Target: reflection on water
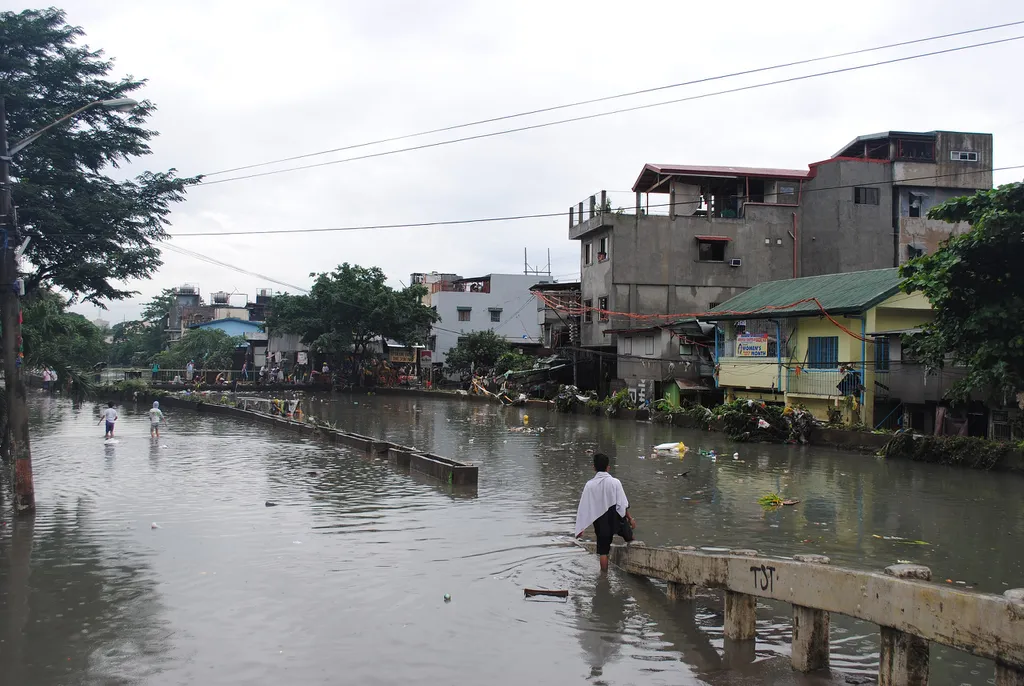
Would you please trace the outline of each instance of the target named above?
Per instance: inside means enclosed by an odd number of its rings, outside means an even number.
[[[118,445],[104,446],[96,405],[33,397],[32,417],[39,514],[0,528],[0,684],[160,684],[339,683],[442,683],[543,683],[821,683],[822,677],[793,675],[788,664],[789,606],[771,603],[759,605],[757,645],[724,642],[720,599],[712,593],[671,604],[658,584],[613,572],[601,577],[595,561],[568,541],[580,489],[592,472],[585,447],[611,452],[640,524],[637,535],[649,544],[746,546],[777,555],[822,551],[840,564],[877,569],[904,558],[930,565],[937,576],[995,592],[1024,584],[1019,552],[1024,536],[1019,478],[884,461],[820,449],[730,444],[724,437],[644,424],[529,411],[533,435],[508,431],[522,423],[523,410],[471,403],[387,396],[340,396],[310,403],[310,414],[340,422],[338,426],[480,463],[480,487],[474,496],[389,468],[386,462],[263,426],[169,410],[161,439],[150,440],[145,407],[122,407]],[[877,631],[873,626],[833,616],[832,663],[844,675],[873,675],[877,669]],[[933,648],[932,683],[985,683],[992,667],[955,652]],[[672,439],[740,458],[651,459],[649,446]],[[803,500],[799,506],[765,514],[755,500],[770,489]],[[523,601],[522,587],[569,588],[569,602]],[[880,536],[926,541],[914,546]]]

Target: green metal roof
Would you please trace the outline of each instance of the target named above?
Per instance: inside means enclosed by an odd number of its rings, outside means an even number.
[[[902,279],[897,268],[872,270],[815,276],[761,283],[713,309],[701,319],[716,320],[754,319],[805,316],[820,314],[820,307],[810,298],[815,298],[828,313],[834,315],[861,313],[898,292]]]

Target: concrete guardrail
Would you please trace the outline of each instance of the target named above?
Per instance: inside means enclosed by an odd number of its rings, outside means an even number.
[[[995,686],[1024,686],[1024,589],[1014,589],[997,596],[930,582],[931,570],[922,565],[896,564],[879,573],[831,566],[827,557],[819,555],[798,555],[791,559],[763,557],[753,550],[731,550],[726,553],[705,552],[693,547],[648,547],[639,542],[611,547],[610,560],[628,573],[668,581],[668,597],[673,600],[692,599],[698,587],[724,590],[724,636],[733,640],[755,640],[756,598],[766,598],[787,602],[793,605],[792,665],[797,671],[807,672],[829,667],[829,613],[837,613],[879,625],[881,633],[879,685],[927,685],[929,669],[929,642],[940,643],[995,662]],[[594,543],[582,544],[593,552]]]
[[[478,486],[478,465],[461,462],[430,453],[417,448],[397,445],[384,440],[341,430],[250,410],[201,401],[188,400],[172,396],[146,398],[160,400],[162,406],[190,409],[200,412],[251,420],[296,432],[319,437],[330,442],[343,445],[377,457],[387,457],[393,467],[411,470],[454,486]]]

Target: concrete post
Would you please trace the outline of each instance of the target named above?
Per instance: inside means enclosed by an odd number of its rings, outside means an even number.
[[[879,686],[927,686],[929,675],[929,645],[927,640],[889,627],[881,626],[881,637]],[[927,566],[908,564],[899,564],[885,568],[885,574],[904,579],[931,580],[931,571]]]
[[[570,229],[574,227],[575,223],[574,222],[574,218],[575,208],[570,206],[569,211],[569,225]]]
[[[674,220],[676,217],[676,189],[674,185],[670,187],[669,194],[669,214],[670,220]]]
[[[596,214],[596,210],[597,202],[596,195],[591,195],[589,198],[589,218],[593,218]]]
[[[995,686],[1024,686],[1024,670],[997,662],[995,673]],[[1005,590],[1004,596],[1008,602],[1008,609],[1012,616],[1019,620],[1024,622],[1024,588]]]
[[[724,633],[726,639],[739,640],[753,640],[756,636],[756,597],[748,594],[734,592],[726,590],[725,594]]]
[[[582,201],[578,203],[578,208],[579,222],[582,224],[584,220],[584,204]]]
[[[670,600],[693,600],[696,596],[696,586],[692,584],[686,584],[668,581],[667,596]]]
[[[607,205],[607,191],[603,189],[600,193],[600,205],[599,210],[602,214],[606,211]]]
[[[829,667],[829,647],[830,617],[829,612],[793,604],[793,633],[791,662],[794,669],[804,673]],[[813,564],[829,564],[829,558],[822,555],[796,555],[793,560]]]

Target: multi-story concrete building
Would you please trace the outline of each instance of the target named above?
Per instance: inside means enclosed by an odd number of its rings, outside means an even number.
[[[614,211],[604,191],[570,209],[569,238],[581,242],[581,296],[585,312],[581,326],[581,345],[615,351],[614,331],[637,326],[636,314],[659,314],[683,317],[711,309],[759,283],[793,277],[893,267],[920,253],[934,250],[943,239],[964,228],[925,218],[929,208],[950,198],[992,186],[992,135],[943,131],[913,133],[892,131],[855,138],[829,159],[811,164],[807,170],[646,164],[634,184],[635,208]]]
[[[437,280],[430,284],[430,304],[442,319],[432,329],[428,341],[433,365],[443,364],[449,350],[456,346],[460,337],[476,331],[493,330],[515,346],[533,348],[542,346],[542,332],[530,287],[538,282],[537,275],[507,274],[490,274],[479,277],[458,279],[453,281]]]

